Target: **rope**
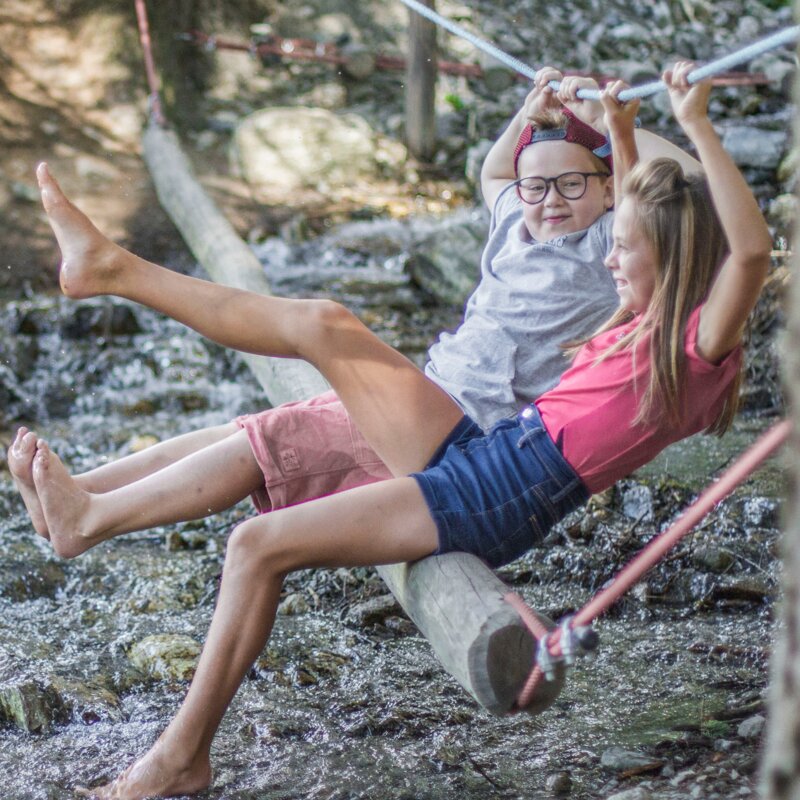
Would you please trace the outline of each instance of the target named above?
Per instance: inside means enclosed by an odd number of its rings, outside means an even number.
[[[636,583],[709,512],[735,489],[781,445],[789,438],[792,430],[792,422],[786,420],[776,425],[756,441],[719,479],[716,483],[707,488],[693,504],[689,506],[682,516],[665,531],[654,538],[627,566],[622,569],[607,587],[592,598],[571,620],[569,628],[573,629],[588,625],[605,611]],[[527,606],[524,614],[519,606],[525,602],[514,593],[509,593],[503,598],[515,608],[538,641],[547,635],[547,646],[552,656],[558,658],[563,654],[560,644],[562,629],[558,628],[549,633],[542,633],[543,627]],[[523,709],[529,705],[543,677],[543,672],[537,663],[522,689],[517,700],[517,708]]]
[[[150,92],[149,98],[151,114],[159,126],[166,127],[166,120],[163,113],[159,91],[159,85],[152,51],[147,14],[144,0],[135,0],[135,5],[141,45],[143,49],[146,74]]]
[[[759,55],[783,45],[792,43],[800,39],[800,25],[787,28],[730,54],[696,69],[688,75],[688,82],[694,83],[705,78],[715,76],[733,67],[747,62]],[[400,0],[404,5],[443,28],[467,41],[529,79],[535,80],[537,70],[503,51],[489,42],[473,34],[457,24],[443,17],[417,0]],[[643,98],[660,92],[666,89],[665,83],[659,80],[628,89],[620,93],[619,98],[622,102],[636,98]],[[600,94],[598,90],[581,89],[577,94],[580,99],[599,100]],[[552,80],[548,85],[557,91],[561,83]]]

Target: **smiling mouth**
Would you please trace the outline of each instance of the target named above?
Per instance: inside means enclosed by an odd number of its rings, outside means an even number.
[[[545,222],[552,224],[557,224],[569,218],[565,215],[558,215],[556,216],[551,216],[545,217]]]

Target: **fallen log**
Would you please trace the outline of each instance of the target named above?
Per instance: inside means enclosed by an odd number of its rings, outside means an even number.
[[[531,669],[535,640],[517,612],[502,598],[509,590],[483,562],[471,555],[455,553],[414,562],[377,567],[379,574],[433,648],[441,663],[481,705],[494,714],[510,713]],[[169,214],[198,262],[215,282],[269,295],[270,287],[259,262],[199,184],[174,132],[151,124],[144,134],[144,157],[155,184],[160,203]],[[305,362],[242,354],[273,404],[310,397],[328,388],[321,375]],[[550,705],[560,691],[560,681],[549,682],[527,710],[535,713]]]

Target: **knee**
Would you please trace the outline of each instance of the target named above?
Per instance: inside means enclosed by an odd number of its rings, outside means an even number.
[[[227,542],[224,569],[228,572],[254,572],[262,577],[274,571],[274,567],[280,562],[280,540],[270,525],[270,515],[266,514],[246,521],[237,525],[233,530]]]
[[[319,356],[322,348],[337,348],[337,344],[343,336],[349,335],[353,330],[361,324],[353,313],[336,301],[322,299],[305,301],[305,305],[302,323],[301,341],[301,355],[310,360]]]

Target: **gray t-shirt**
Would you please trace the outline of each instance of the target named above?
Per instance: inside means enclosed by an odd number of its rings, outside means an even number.
[[[620,302],[612,279],[603,262],[612,245],[611,225],[614,214],[606,212],[586,230],[568,234],[544,243],[533,240],[523,222],[522,205],[512,188],[513,184],[502,191],[495,204],[487,243],[482,256],[480,282],[466,304],[464,321],[454,333],[443,333],[430,349],[425,374],[455,398],[467,414],[486,430],[499,419],[516,415],[520,408],[554,386],[568,364],[560,344],[588,335],[610,317]]]

